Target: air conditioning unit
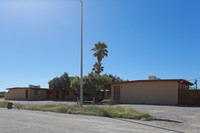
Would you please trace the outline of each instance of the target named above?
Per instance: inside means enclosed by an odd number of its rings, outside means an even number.
[[[33,85],[29,85],[29,88],[33,88]]]
[[[156,80],[159,79],[155,76],[149,76],[149,80]]]
[[[33,88],[40,88],[40,85],[33,85]]]
[[[29,88],[40,88],[40,85],[29,85]]]

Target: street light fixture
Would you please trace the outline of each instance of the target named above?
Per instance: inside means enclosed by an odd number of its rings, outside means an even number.
[[[81,71],[80,86],[80,107],[83,107],[83,0],[80,0],[81,4]]]

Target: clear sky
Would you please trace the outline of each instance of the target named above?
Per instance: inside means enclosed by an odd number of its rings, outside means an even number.
[[[108,46],[109,56],[103,59],[104,73],[113,74],[119,76],[124,79],[134,80],[141,79],[147,79],[149,75],[155,75],[162,79],[191,79],[200,77],[200,52],[200,0],[84,0],[84,75],[91,71],[92,67],[96,60],[91,49],[97,41],[105,42]],[[0,91],[10,87],[25,87],[30,84],[39,85],[42,87],[48,87],[48,81],[57,76],[61,76],[64,72],[68,72],[70,76],[80,75],[80,48],[81,26],[80,28],[81,6],[79,0],[0,0]]]

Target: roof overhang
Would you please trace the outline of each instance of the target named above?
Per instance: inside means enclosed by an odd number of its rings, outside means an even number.
[[[160,79],[158,80],[138,80],[130,81],[120,82],[110,83],[106,83],[103,85],[108,85],[123,84],[130,83],[145,82],[164,82],[162,81],[166,82],[170,82],[175,81],[175,82],[184,83],[190,85],[194,85],[194,84],[186,80],[182,79]]]
[[[47,88],[34,88],[22,87],[15,87],[13,88],[9,88],[5,89],[8,90],[21,89],[25,89],[38,90],[50,90]]]

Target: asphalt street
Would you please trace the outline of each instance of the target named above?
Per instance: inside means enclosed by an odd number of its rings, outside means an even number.
[[[133,129],[131,126],[130,131],[135,130],[140,127],[141,127],[145,126],[146,128],[151,127],[153,127],[159,130],[159,129],[163,129],[162,133],[163,132],[167,132],[171,131],[176,132],[182,132],[199,133],[200,131],[200,106],[180,106],[160,105],[155,105],[135,104],[119,104],[113,106],[121,106],[125,108],[133,108],[139,111],[143,112],[147,112],[157,118],[171,120],[177,121],[182,123],[159,121],[149,121],[151,122],[143,121],[123,120],[121,119],[101,118],[103,120],[107,122],[108,120],[109,119],[109,122],[104,124],[105,125],[96,125],[101,127],[102,129],[95,130],[100,133],[103,128],[111,132],[114,130],[109,128],[110,127],[115,128],[111,126],[108,124],[114,123],[112,124],[116,125],[116,129],[118,129],[118,123],[121,123],[128,122],[127,126],[133,124]],[[9,101],[15,104],[21,104],[27,106],[38,106],[38,107],[50,104],[62,104],[71,105],[76,104],[75,102],[63,101]],[[81,120],[81,118],[90,118],[98,119],[98,117],[87,116],[79,116]],[[95,125],[90,128],[90,131],[91,129],[96,127],[95,124],[99,122],[92,123],[94,122],[90,122],[91,125]],[[67,114],[58,114],[60,115],[64,115],[63,119],[64,118],[65,118]],[[147,130],[144,131],[151,132],[151,128]],[[122,128],[129,129],[126,126]],[[5,115],[1,114],[0,113],[0,117]],[[48,113],[46,112],[42,112],[42,114]],[[0,118],[0,124],[2,123],[1,121],[1,117]],[[5,101],[2,99],[0,99],[0,101]],[[64,119],[63,121],[69,121],[65,119]],[[78,125],[77,126],[81,126],[81,123]],[[81,130],[82,133],[85,130]],[[9,110],[8,112],[13,112]],[[72,118],[73,120],[77,120],[73,118]],[[139,130],[135,132],[140,132]],[[101,105],[96,105],[99,106],[103,106]],[[76,132],[76,130],[72,131]],[[9,115],[10,113],[6,114]],[[109,127],[106,126],[109,125]]]
[[[5,108],[0,108],[0,132],[3,133],[131,133],[135,132],[148,133],[159,133],[172,132],[181,133],[183,132],[177,130],[168,128],[166,127],[162,127],[156,126],[156,123],[147,121],[134,120],[122,119],[117,119],[102,117],[88,116],[80,115],[66,114],[47,112],[37,111],[17,110],[15,109],[9,110]]]

